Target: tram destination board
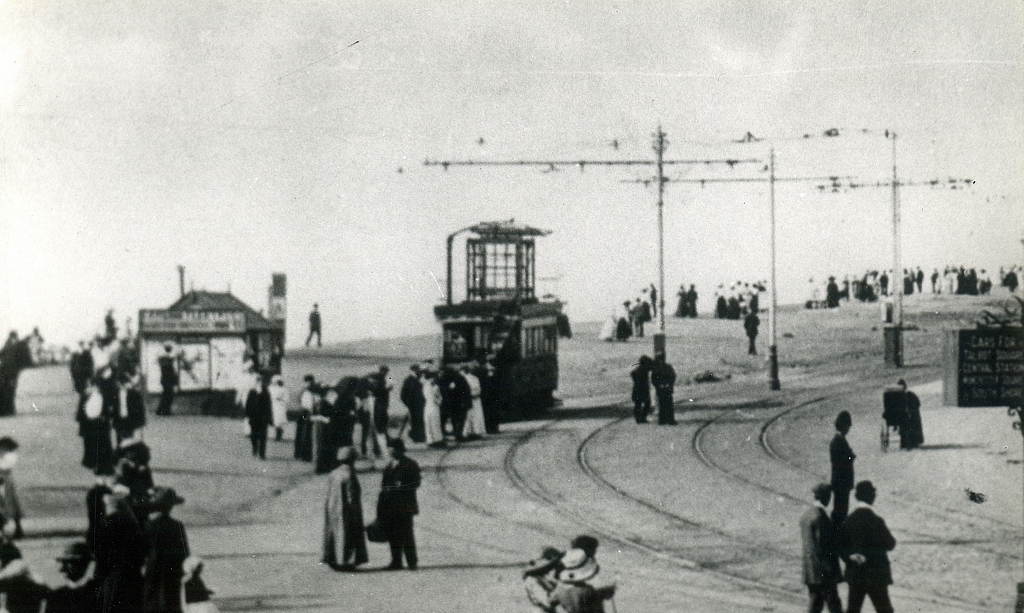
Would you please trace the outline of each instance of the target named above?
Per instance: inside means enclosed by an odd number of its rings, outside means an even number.
[[[1024,405],[1024,328],[1018,327],[948,330],[945,339],[944,404],[962,407],[995,407]]]

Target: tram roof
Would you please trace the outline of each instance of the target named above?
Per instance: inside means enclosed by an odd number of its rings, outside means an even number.
[[[483,237],[490,238],[517,238],[541,236],[551,235],[551,231],[524,225],[516,225],[513,219],[505,221],[482,222],[469,228],[469,230]]]

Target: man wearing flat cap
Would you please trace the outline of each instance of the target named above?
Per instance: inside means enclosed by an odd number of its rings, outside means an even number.
[[[418,512],[416,492],[421,482],[421,473],[419,465],[413,460],[405,455],[405,445],[402,439],[394,439],[388,442],[391,459],[382,472],[382,482],[377,509],[377,518],[386,531],[391,552],[391,562],[386,569],[393,570],[401,569],[403,553],[408,569],[416,570],[418,562],[415,544],[413,518]]]
[[[803,550],[803,579],[808,588],[810,598],[809,613],[820,613],[826,604],[830,613],[842,613],[842,607],[836,585],[842,580],[839,563],[838,548],[838,535],[826,509],[832,494],[832,486],[827,483],[820,483],[812,489],[814,504],[801,517],[800,522]]]
[[[846,577],[849,584],[849,599],[847,613],[860,613],[865,596],[870,598],[877,613],[893,613],[887,587],[893,583],[887,552],[895,548],[896,542],[882,518],[871,509],[876,496],[876,489],[870,481],[861,481],[855,487],[854,494],[857,504],[845,521],[842,528],[843,547],[848,563],[846,569]]]

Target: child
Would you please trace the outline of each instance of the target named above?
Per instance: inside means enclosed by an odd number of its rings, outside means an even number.
[[[551,594],[557,584],[557,574],[561,568],[560,561],[563,553],[551,546],[543,549],[540,557],[530,561],[523,573],[523,580],[528,598],[535,611],[546,613],[554,613],[554,605],[551,601]]]

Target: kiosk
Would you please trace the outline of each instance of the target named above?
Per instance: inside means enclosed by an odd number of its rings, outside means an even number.
[[[146,393],[151,396],[161,392],[159,359],[170,345],[178,371],[181,412],[234,415],[237,391],[249,389],[253,371],[269,374],[280,374],[284,348],[284,320],[282,310],[277,310],[275,320],[268,319],[228,292],[193,291],[184,294],[167,309],[144,309],[139,312],[140,363]],[[275,275],[278,297],[283,302],[284,275]]]

